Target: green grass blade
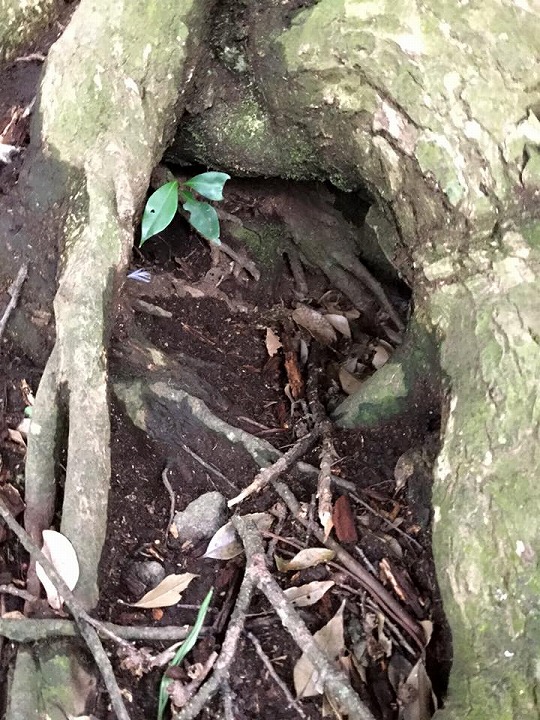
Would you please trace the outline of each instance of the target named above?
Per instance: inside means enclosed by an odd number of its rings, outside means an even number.
[[[168,668],[177,666],[185,657],[195,645],[204,622],[213,594],[213,589],[210,589],[202,603],[197,615],[195,623],[193,627],[169,664]],[[164,674],[161,681],[159,691],[157,720],[163,720],[163,716],[169,700],[169,696],[167,692],[167,688],[171,680]]]

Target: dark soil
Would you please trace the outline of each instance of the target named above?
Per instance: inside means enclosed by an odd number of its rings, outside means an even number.
[[[213,648],[219,650],[242,575],[243,557],[223,561],[202,558],[208,541],[192,546],[180,545],[168,532],[170,500],[161,476],[166,466],[178,511],[205,492],[216,489],[229,499],[250,483],[258,469],[249,455],[214,435],[186,426],[179,434],[162,430],[151,437],[131,423],[120,404],[111,394],[112,470],[108,535],[101,566],[101,600],[96,612],[100,618],[131,625],[193,625],[200,604],[210,587],[215,589],[202,640],[189,657],[190,662],[205,661]],[[142,255],[135,249],[133,269],[145,267],[153,278],[148,285],[128,280],[120,303],[112,351],[112,373],[121,372],[121,351],[132,336],[144,336],[171,359],[188,358],[216,393],[212,408],[224,421],[268,440],[281,451],[293,444],[306,419],[300,411],[292,414],[282,351],[270,359],[265,346],[266,327],[287,335],[287,312],[297,305],[298,292],[286,261],[282,258],[270,269],[256,260],[262,279],[225,274],[230,262],[221,260],[215,295],[206,284],[201,297],[177,297],[175,282],[196,287],[214,266],[208,246],[179,218],[167,232],[148,242]],[[433,388],[421,387],[406,414],[373,427],[350,431],[335,430],[335,474],[356,488],[334,488],[334,500],[347,495],[358,533],[358,542],[345,544],[350,553],[382,578],[381,561],[388,560],[397,581],[393,591],[387,575],[383,580],[413,618],[433,620],[435,630],[427,649],[427,666],[437,694],[444,690],[450,652],[449,639],[439,599],[430,547],[430,468],[437,451],[440,398]],[[24,449],[8,432],[20,423],[26,403],[21,381],[36,391],[42,369],[20,354],[12,344],[4,341],[1,348],[0,417],[1,482],[14,484],[23,495]],[[298,716],[264,666],[247,635],[243,635],[229,678],[235,720],[287,720]],[[354,627],[364,625],[370,608],[365,590],[338,565],[323,565],[294,573],[273,573],[283,589],[315,580],[333,579],[336,583],[320,602],[299,611],[313,633],[328,622],[345,598],[345,631],[348,657],[352,655]],[[350,661],[352,682],[377,717],[387,720],[398,718],[398,694],[389,681],[389,655],[379,653],[374,631],[360,660]],[[257,637],[275,670],[294,694],[291,671],[301,654],[262,595],[255,595],[245,629]],[[157,611],[129,607],[141,597],[133,591],[133,565],[149,559],[159,561],[167,574],[187,571],[199,575],[183,594],[180,604]],[[376,318],[362,318],[362,324],[351,321],[353,341],[342,338],[334,347],[317,349],[321,399],[331,408],[344,396],[337,378],[337,366],[351,354],[353,343],[364,348],[363,362],[368,366],[379,338]],[[133,720],[155,717],[160,672],[154,671],[137,679],[117,665],[119,683],[134,697],[128,708]],[[26,62],[8,69],[0,100],[0,116],[9,111],[9,95],[17,86],[21,104],[30,101],[39,69]],[[277,535],[276,554],[289,558],[295,551],[291,541],[307,547],[317,545],[301,525],[287,517]],[[15,543],[4,543],[0,575],[2,582],[25,582],[26,560]],[[313,507],[317,480],[295,471],[284,476],[297,498]],[[410,638],[394,632],[386,623],[385,633],[392,641],[391,657],[404,656],[413,666],[419,654]],[[404,488],[396,493],[394,471],[400,455],[413,449],[420,458]],[[239,506],[241,514],[272,509],[279,499],[270,488]],[[329,288],[323,274],[311,268],[306,275],[310,295],[305,301],[314,307]],[[307,718],[321,718],[321,698],[299,701]],[[221,718],[223,700],[218,696],[200,717]],[[248,209],[253,203],[248,184],[236,186],[235,195]],[[0,174],[1,192],[16,180],[17,165]],[[141,309],[140,299],[172,314],[159,318]],[[20,601],[2,595],[2,611],[22,608]],[[101,718],[112,718],[105,701],[94,713]],[[317,449],[304,459],[318,466]],[[304,381],[312,370],[309,365],[303,369]],[[3,654],[4,679],[8,656]],[[158,653],[166,644],[151,647]],[[8,300],[4,293],[0,313]]]

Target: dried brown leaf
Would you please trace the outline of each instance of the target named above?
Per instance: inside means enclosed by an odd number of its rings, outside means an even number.
[[[278,335],[270,328],[266,328],[266,337],[265,342],[267,351],[269,356],[272,357],[277,354],[282,345],[281,341]]]
[[[430,679],[427,673],[422,659],[420,659],[413,668],[406,681],[401,687],[398,693],[398,698],[403,707],[402,716],[403,720],[430,720],[433,714],[433,710],[437,708],[436,698],[433,693]]]
[[[386,343],[380,340],[375,349],[375,352],[371,361],[374,368],[378,370],[386,364],[390,358],[392,351],[391,346]]]
[[[189,573],[184,573],[180,574],[171,574],[166,577],[154,588],[147,593],[136,603],[129,604],[133,607],[137,607],[150,609],[155,608],[172,606],[179,602],[182,593],[188,586],[193,579],[199,575]]]
[[[363,383],[345,368],[341,367],[339,370],[339,375],[338,375],[341,386],[343,390],[347,395],[351,395],[358,391],[362,387]]]
[[[204,557],[223,560],[228,560],[240,555],[243,551],[243,546],[231,521],[230,521],[218,529],[218,530],[211,539],[204,555]],[[261,532],[268,531],[272,526],[274,519],[269,513],[254,513],[244,516],[253,520]]]
[[[350,543],[357,542],[358,536],[356,526],[356,520],[351,508],[349,499],[345,494],[336,500],[333,510],[333,521],[336,534],[339,541],[345,543]]]
[[[293,312],[292,315],[293,320],[299,325],[304,328],[319,342],[324,345],[329,345],[336,341],[337,338],[336,333],[331,323],[320,313],[305,305],[300,304]]]
[[[333,559],[335,555],[334,551],[324,548],[308,548],[298,552],[290,561],[288,561],[276,555],[275,556],[276,567],[281,572],[285,572],[293,570],[300,570],[312,567],[322,563],[328,562]]]
[[[346,317],[342,314],[336,314],[328,313],[323,316],[338,332],[349,339],[351,339],[351,332],[349,323]]]
[[[285,590],[284,593],[290,602],[296,607],[304,607],[312,605],[318,602],[326,593],[329,589],[335,585],[334,581],[328,580],[326,581],[315,581],[299,586],[291,587]]]
[[[330,661],[336,663],[339,657],[345,651],[343,618],[345,602],[344,600],[340,608],[331,620],[313,636],[314,640]],[[303,654],[296,663],[293,672],[294,685],[297,697],[311,697],[322,693],[323,687],[318,681],[318,673],[307,656]]]
[[[75,549],[66,536],[54,530],[44,530],[42,534],[43,540],[42,552],[52,564],[69,589],[73,590],[77,583],[79,576],[79,565]],[[58,610],[62,607],[63,599],[41,565],[36,562],[36,573],[47,594],[47,599],[51,607]]]

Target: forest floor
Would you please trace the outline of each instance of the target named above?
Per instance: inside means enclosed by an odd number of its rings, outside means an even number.
[[[432,710],[425,667],[437,694],[443,692],[450,651],[431,555],[430,471],[438,446],[441,399],[436,393],[419,394],[400,417],[358,430],[330,429],[332,476],[327,532],[345,554],[325,554],[316,533],[320,530],[317,476],[292,468],[280,476],[303,507],[308,526],[297,519],[271,485],[230,510],[223,506],[251,483],[260,470],[248,452],[189,422],[181,426],[165,410],[148,432],[135,426],[118,397],[111,390],[112,468],[107,537],[100,570],[100,602],[95,616],[124,626],[191,626],[209,589],[215,590],[199,641],[173,679],[188,684],[188,670],[220,651],[242,579],[245,558],[241,552],[231,557],[230,540],[217,542],[217,550],[208,554],[208,545],[220,523],[195,540],[183,540],[173,517],[208,491],[222,495],[221,525],[236,512],[265,514],[264,545],[270,573],[282,589],[303,588],[298,613],[313,634],[327,627],[318,642],[348,673],[351,683],[378,719],[424,720]],[[329,413],[353,389],[360,386],[394,349],[379,314],[360,315],[317,268],[303,268],[305,286],[300,290],[288,256],[278,255],[268,264],[224,234],[224,239],[258,271],[254,274],[227,255],[213,251],[178,217],[169,229],[133,252],[132,270],[148,271],[149,283],[128,278],[117,309],[111,345],[111,377],[124,376],[123,358],[132,338],[145,338],[168,359],[189,362],[216,392],[205,400],[218,418],[286,452],[318,425],[321,409]],[[263,594],[254,593],[226,684],[199,717],[276,720],[322,717],[323,708],[339,717],[316,690],[311,697],[296,699],[307,681],[296,667],[302,653]],[[25,436],[17,431],[28,403],[28,388],[35,394],[42,369],[4,338],[0,348],[0,492],[15,492],[24,500]],[[127,691],[132,720],[155,717],[162,667],[140,675],[124,660],[114,657],[119,686]],[[0,135],[18,108],[25,109],[35,94],[40,68],[39,58],[8,67],[0,101]],[[2,533],[0,584],[24,588],[28,558],[6,531]],[[165,577],[185,573],[195,575],[176,604],[143,608],[132,606]],[[228,215],[254,213],[251,181],[237,181],[224,208]],[[0,193],[18,179],[16,161],[0,169]],[[0,614],[24,609],[20,598],[0,594]],[[4,640],[0,670],[5,684],[15,646]],[[322,459],[320,441],[298,458],[318,468]],[[315,549],[298,570],[281,564],[307,548]],[[354,558],[374,580],[376,590],[367,586],[346,558]],[[25,145],[29,126],[20,120],[12,144]],[[105,696],[93,713],[100,720],[112,718]],[[391,594],[400,609],[389,612],[376,588]],[[412,626],[427,632],[423,643],[406,629]],[[0,315],[8,301],[7,288],[1,288]],[[328,314],[339,328],[329,340]],[[155,654],[171,643],[154,643],[149,649]]]

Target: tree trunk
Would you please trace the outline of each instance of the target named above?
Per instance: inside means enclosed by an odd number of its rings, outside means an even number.
[[[538,94],[533,98],[527,88],[539,87],[539,8],[517,3],[504,5],[488,0],[472,5],[396,3],[323,0],[291,17],[263,3],[236,16],[248,29],[248,42],[238,41],[221,18],[222,35],[213,50],[219,61],[199,90],[201,102],[181,126],[170,156],[185,162],[194,160],[243,173],[330,180],[345,190],[367,189],[379,207],[371,225],[387,254],[414,289],[415,314],[414,347],[436,334],[440,367],[448,393],[443,445],[436,469],[433,489],[435,558],[446,611],[453,631],[454,661],[446,707],[440,718],[539,718],[538,681],[540,622],[540,532],[534,509],[540,505],[538,432],[539,422],[540,300],[538,274],[540,235],[537,206],[540,184]],[[416,378],[434,365],[418,361],[413,352],[397,358],[395,364],[374,377],[371,387],[352,398],[336,413],[347,426],[368,422],[372,398],[394,400],[390,413],[401,407],[385,385],[392,371],[392,394],[408,392],[400,374],[414,363]],[[234,85],[234,95],[222,90]]]
[[[75,450],[89,443],[84,431],[90,421],[99,429],[101,494],[106,498],[108,425],[105,394],[106,317],[124,266],[152,164],[160,155],[177,89],[186,90],[186,68],[195,69],[178,134],[169,156],[186,164],[193,161],[241,174],[330,181],[343,190],[369,192],[376,205],[367,222],[387,255],[413,289],[415,309],[413,347],[436,340],[439,364],[417,365],[417,377],[435,366],[447,386],[447,409],[442,450],[433,480],[434,546],[439,579],[454,639],[454,661],[446,707],[438,716],[447,719],[492,717],[515,720],[538,717],[540,606],[539,528],[533,509],[540,506],[538,438],[539,288],[540,225],[536,208],[540,189],[540,102],[533,94],[540,85],[540,21],[537,7],[527,2],[501,4],[493,0],[459,5],[439,2],[372,3],[362,0],[323,0],[294,11],[280,2],[222,2],[213,14],[207,7],[208,44],[200,64],[184,66],[188,28],[200,39],[200,2],[102,4],[102,9],[84,0],[47,66],[43,85],[40,121],[44,152],[26,183],[35,186],[45,168],[68,180],[65,207],[49,198],[50,222],[65,221],[63,238],[69,247],[56,299],[57,342],[38,396],[37,419],[52,405],[65,415],[58,386],[65,378],[75,386],[74,372],[80,365],[96,394],[79,397],[80,417],[75,414],[77,396],[70,397],[69,479],[73,497],[89,475],[90,464],[77,465]],[[54,414],[46,434],[31,437],[29,478],[44,471],[46,483],[55,481],[50,457],[62,423]],[[329,272],[348,273],[357,247],[320,249],[308,237],[299,249]],[[360,395],[337,412],[344,425],[367,422],[365,396]],[[91,557],[83,589],[88,605],[95,599],[95,559]],[[93,293],[83,287],[90,256],[94,263]],[[89,361],[81,363],[77,347],[87,347]],[[410,356],[404,355],[395,367],[406,368]],[[75,540],[80,526],[67,528]],[[82,316],[87,332],[77,328]]]

